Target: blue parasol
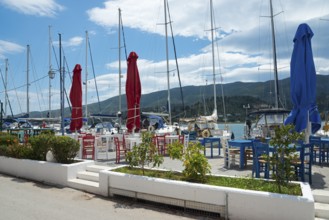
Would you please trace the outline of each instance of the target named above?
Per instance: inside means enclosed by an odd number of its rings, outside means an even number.
[[[313,37],[313,33],[310,27],[306,24],[300,24],[296,32],[294,39],[294,47],[290,63],[291,69],[290,87],[291,97],[293,104],[293,108],[289,115],[286,119],[284,124],[294,124],[296,132],[300,132],[307,128],[309,122],[311,122],[311,130],[313,134],[320,129],[321,125],[321,121],[319,113],[317,108],[316,101],[316,74],[312,51],[311,42],[311,38]]]

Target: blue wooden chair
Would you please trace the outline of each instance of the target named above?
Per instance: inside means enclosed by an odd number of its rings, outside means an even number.
[[[322,146],[321,139],[321,137],[314,136],[310,136],[309,141],[309,142],[313,144],[313,163],[316,163],[318,157],[318,160],[319,164],[322,164],[323,160],[324,157],[325,159],[325,154],[324,150]]]
[[[311,185],[312,183],[312,174],[313,154],[313,145],[312,143],[308,143],[308,144],[303,143],[299,145],[301,146],[296,147],[299,152],[300,157],[299,160],[294,162],[293,164],[294,164],[297,177],[303,182],[305,182],[305,175],[308,175],[308,181]]]
[[[258,142],[254,142],[253,147],[253,168],[252,173],[253,177],[255,175],[256,178],[260,178],[260,173],[264,173],[264,178],[268,179],[269,177],[269,169],[270,169],[269,165],[269,161],[267,157],[269,156],[269,144],[267,143]]]
[[[329,163],[329,143],[327,142],[321,142],[320,149],[320,165],[322,165],[322,163]]]

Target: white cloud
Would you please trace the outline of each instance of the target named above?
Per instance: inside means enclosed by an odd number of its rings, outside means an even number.
[[[72,46],[72,47],[81,45],[84,39],[82,37],[76,36],[78,37],[73,37],[68,40],[70,41],[64,42],[65,47],[66,46]]]
[[[76,37],[73,37],[66,41],[65,40],[61,42],[63,47],[76,47],[80,46],[83,43],[84,39],[85,38],[78,36],[74,36]],[[53,45],[58,46],[59,44],[59,42],[57,41],[53,41]]]
[[[0,58],[5,58],[6,56],[6,54],[19,53],[25,50],[25,48],[15,43],[10,42],[6,41],[0,40]]]
[[[40,16],[45,17],[52,17],[56,15],[58,11],[60,11],[64,9],[64,7],[60,5],[54,0],[13,0],[15,1],[9,0],[2,0],[0,3],[11,9],[23,14]]]

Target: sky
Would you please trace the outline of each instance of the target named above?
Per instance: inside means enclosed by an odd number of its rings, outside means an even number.
[[[5,103],[5,81],[9,100],[4,108],[7,115],[27,112],[27,103],[29,103],[29,111],[47,111],[49,107],[49,94],[51,98],[51,109],[60,109],[59,50],[59,35],[61,35],[62,50],[65,61],[65,88],[69,95],[72,72],[76,64],[82,65],[82,79],[87,86],[83,88],[83,104],[96,103],[99,97],[100,101],[119,95],[119,61],[121,59],[121,95],[125,94],[126,66],[126,58],[132,50],[139,55],[137,63],[142,85],[142,94],[168,89],[168,79],[166,71],[166,42],[164,8],[164,0],[69,0],[0,0],[0,67],[2,78],[0,85],[0,100]],[[216,83],[249,82],[261,82],[273,79],[273,55],[272,50],[269,0],[213,0],[215,73]],[[213,84],[212,61],[210,3],[206,0],[168,0],[171,25],[167,25],[168,39],[169,81],[170,88],[178,87],[179,83],[174,50],[171,36],[174,36],[175,46],[180,78],[182,86]],[[329,0],[293,0],[285,1],[273,0],[273,6],[279,77],[281,79],[289,77],[289,65],[293,47],[293,38],[299,24],[307,23],[313,31],[312,45],[317,74],[327,75],[329,68]],[[120,7],[123,26],[120,37],[120,49],[121,55],[119,59],[119,9]],[[49,80],[48,73],[50,66],[55,73],[54,79]],[[30,48],[29,57],[27,53],[27,44]],[[8,69],[6,70],[6,59],[8,59]],[[51,81],[51,88],[49,91],[49,81]],[[169,22],[169,13],[166,18]],[[29,77],[29,86],[26,85]]]

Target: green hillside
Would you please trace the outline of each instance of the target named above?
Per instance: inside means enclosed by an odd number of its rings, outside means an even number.
[[[274,84],[272,80],[265,82],[237,82],[225,84],[223,86],[226,113],[230,121],[243,121],[247,110],[242,106],[250,104],[250,109],[247,109],[248,112],[256,109],[263,105],[274,105]],[[205,86],[187,86],[182,88],[184,96],[185,110],[183,112],[183,106],[179,88],[175,88],[171,89],[171,106],[173,118],[186,117],[190,117],[207,114],[211,114],[213,107],[213,85]],[[162,112],[166,109],[167,97],[167,90],[147,94],[143,94],[141,100],[141,106],[142,112]],[[328,103],[329,91],[329,76],[325,75],[317,75],[317,102],[319,110],[324,118],[324,112],[329,109]],[[88,113],[116,114],[118,112],[119,98],[117,96],[98,103],[88,104]],[[291,109],[290,92],[290,78],[278,81],[280,86],[279,91],[281,103],[288,109]],[[223,103],[221,91],[221,85],[216,85],[217,97],[218,114],[223,116]],[[123,115],[125,115],[126,105],[126,97],[122,94],[122,105]],[[40,112],[31,112],[31,117],[40,117]],[[55,110],[51,115],[59,116],[61,111]],[[70,111],[67,107],[65,114],[68,118],[70,115]]]

